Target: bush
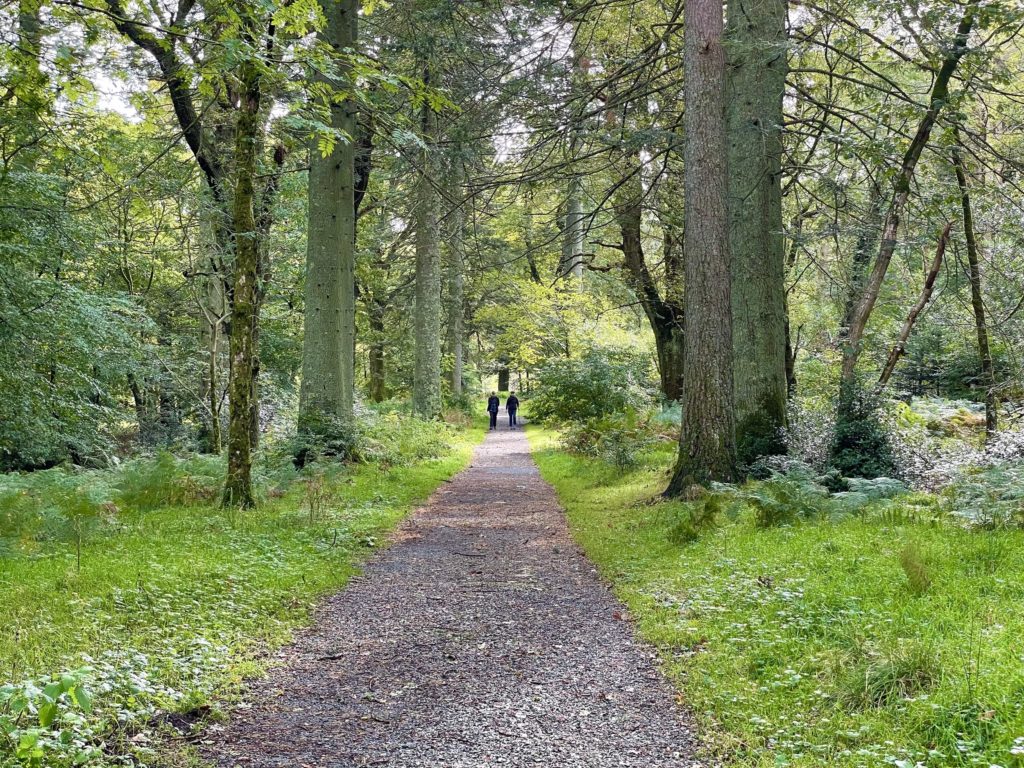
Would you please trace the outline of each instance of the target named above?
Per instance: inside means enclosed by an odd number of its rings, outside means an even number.
[[[857,386],[845,387],[841,394],[830,451],[829,464],[845,477],[859,477],[872,478],[895,475],[896,470],[893,449],[888,435],[880,417],[880,403],[874,394]]]
[[[530,413],[532,418],[551,421],[584,421],[627,410],[647,411],[655,401],[651,375],[651,362],[648,355],[629,350],[592,349],[579,359],[557,360],[549,363],[538,372],[538,378],[530,399]]]
[[[80,564],[82,544],[92,531],[115,518],[118,510],[113,500],[115,492],[106,482],[106,477],[100,472],[81,472],[53,469],[23,475],[19,474],[0,476],[0,539],[23,546],[46,540],[73,541]]]
[[[441,457],[449,451],[452,428],[442,422],[426,421],[392,412],[378,417],[372,417],[360,422],[360,433],[352,455],[353,460],[380,464],[385,467],[398,466],[428,459]]]
[[[680,545],[691,543],[698,540],[703,534],[717,525],[724,506],[724,497],[720,494],[711,492],[706,494],[696,501],[685,505],[681,514],[669,531],[668,536],[669,542]]]
[[[223,460],[219,456],[207,455],[193,455],[181,460],[168,452],[162,452],[154,458],[140,458],[124,464],[116,480],[119,489],[118,502],[141,512],[164,507],[216,502],[222,487],[225,469]]]
[[[947,511],[953,515],[973,525],[988,529],[1024,526],[1024,461],[999,462],[991,466],[966,472],[943,491],[942,498]]]
[[[631,409],[626,412],[592,419],[568,426],[562,436],[562,444],[569,452],[601,459],[623,472],[639,465],[645,453],[658,439],[649,415],[641,415]]]

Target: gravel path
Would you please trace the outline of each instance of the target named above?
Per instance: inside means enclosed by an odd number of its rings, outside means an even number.
[[[236,710],[227,724],[208,733],[206,757],[222,768],[345,768],[359,766],[474,768],[494,765],[537,768],[682,768],[696,765],[692,729],[676,705],[676,694],[658,672],[652,650],[635,640],[623,610],[573,543],[552,489],[539,475],[522,431],[492,431],[475,453],[472,465],[444,486],[400,527],[395,543],[368,563],[363,576],[321,605],[314,626],[281,653],[281,665],[251,688],[250,706]]]

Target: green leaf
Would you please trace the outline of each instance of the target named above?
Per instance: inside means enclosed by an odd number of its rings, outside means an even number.
[[[58,714],[58,706],[56,702],[48,702],[39,708],[39,722],[42,727],[50,727],[56,719]]]
[[[72,689],[71,694],[77,705],[86,713],[91,713],[92,709],[92,701],[90,696],[84,687],[80,685]]]

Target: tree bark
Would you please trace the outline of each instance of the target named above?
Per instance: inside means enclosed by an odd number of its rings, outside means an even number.
[[[255,180],[257,173],[257,157],[260,137],[261,78],[257,63],[247,60],[239,66],[241,104],[236,119],[235,170],[236,175],[232,219],[234,238],[234,270],[230,343],[231,369],[228,443],[228,467],[224,493],[224,504],[246,508],[256,505],[252,484],[253,447],[252,436],[256,411],[255,373],[258,363],[256,340],[259,311],[259,285],[260,257],[255,208]]]
[[[439,198],[434,185],[437,181],[437,115],[427,103],[422,106],[421,125],[426,148],[421,154],[421,166],[416,190],[415,237],[416,264],[415,269],[415,352],[413,394],[413,412],[421,418],[436,419],[441,415],[440,381],[441,377],[441,287],[439,233]],[[427,83],[431,83],[430,68],[426,67],[424,78]]]
[[[844,345],[841,376],[841,392],[854,389],[856,364],[862,351],[862,345],[865,329],[879,295],[885,276],[896,246],[900,223],[908,201],[917,164],[929,140],[939,114],[949,98],[949,84],[962,58],[968,50],[969,36],[974,24],[978,0],[970,0],[958,25],[952,45],[949,49],[935,78],[930,96],[928,109],[922,119],[912,140],[905,153],[895,181],[894,191],[882,224],[879,251],[859,297],[853,307]]]
[[[786,453],[783,432],[786,420],[787,381],[786,364],[785,254],[783,233],[781,177],[783,101],[787,71],[786,50],[786,0],[739,0],[728,3],[728,67],[726,109],[729,181],[728,190],[733,326],[733,349],[737,452],[740,463],[748,464],[761,456]]]
[[[464,231],[466,218],[464,205],[461,198],[464,193],[461,182],[461,171],[454,170],[450,175],[454,194],[459,198],[449,216],[448,223],[449,234],[447,288],[447,344],[451,358],[450,383],[452,396],[457,398],[462,395],[464,370],[464,336],[465,294],[464,296],[465,262]]]
[[[940,236],[932,264],[926,276],[923,288],[918,300],[907,315],[900,333],[888,356],[876,386],[876,391],[881,391],[887,384],[900,358],[904,355],[907,341],[918,318],[929,302],[934,289],[934,285],[943,261],[945,251],[949,240],[952,223],[948,223]]]
[[[308,187],[308,215],[302,377],[298,421],[299,432],[311,437],[324,439],[343,438],[351,430],[353,421],[355,309],[355,169],[357,124],[354,104],[350,98],[340,104],[330,103],[330,125],[339,135],[330,153],[325,156],[312,141]],[[336,56],[341,72],[338,78],[320,78],[334,90],[351,93],[352,85],[349,64],[340,62],[346,51],[356,48],[358,4],[355,0],[320,0],[327,23],[321,37]]]
[[[684,237],[685,265],[685,345],[682,424],[678,459],[665,495],[672,496],[688,495],[693,486],[735,479],[736,456],[732,350],[732,322],[728,224],[724,102],[725,90],[725,58],[723,46],[723,8],[721,0],[689,0],[685,10],[684,67],[687,74],[684,87],[684,172],[685,218]]]
[[[613,203],[615,217],[620,231],[626,276],[643,309],[654,334],[662,393],[666,400],[676,402],[682,398],[682,364],[684,356],[683,310],[670,298],[673,284],[672,267],[675,261],[671,243],[666,242],[665,258],[667,277],[664,299],[647,265],[642,242],[642,210],[643,192],[640,178],[639,159],[634,152],[620,170],[623,175]],[[666,231],[666,241],[672,237]]]
[[[563,237],[562,252],[559,274],[561,278],[573,277],[578,279],[583,277],[583,264],[582,260],[584,236],[584,225],[581,196],[582,192],[582,180],[578,174],[574,174],[569,181]]]
[[[369,328],[368,351],[368,393],[371,401],[379,403],[386,399],[385,357],[384,337],[385,333],[385,303],[371,296],[368,306],[368,324]]]
[[[996,386],[994,368],[989,339],[988,327],[983,297],[983,289],[980,262],[980,251],[977,239],[967,174],[959,148],[959,132],[951,154],[961,199],[962,217],[966,242],[969,269],[968,274],[971,290],[971,300],[974,317],[979,354],[986,393],[985,400],[986,424],[986,441],[991,440],[998,428],[998,403],[996,397]]]

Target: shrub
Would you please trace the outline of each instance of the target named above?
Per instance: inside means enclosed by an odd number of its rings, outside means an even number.
[[[572,424],[562,434],[562,445],[570,452],[602,459],[622,472],[639,465],[645,453],[658,439],[649,415],[641,415],[630,409],[625,412]]]
[[[162,452],[154,458],[142,458],[126,463],[118,474],[116,481],[119,488],[118,499],[124,505],[140,511],[145,511],[165,507],[214,502],[219,496],[224,474],[224,462],[219,456],[193,455],[181,460],[168,452]]]
[[[858,386],[848,386],[841,394],[830,451],[829,463],[845,477],[860,477],[871,478],[894,475],[896,471],[894,455],[888,434],[880,417],[880,405],[877,397],[872,393]]]
[[[654,402],[654,390],[651,384],[651,363],[648,355],[631,350],[592,349],[578,359],[564,359],[550,362],[538,372],[538,378],[530,399],[530,416],[540,420],[567,421],[582,421],[629,410],[647,411]]]
[[[681,545],[697,541],[702,535],[716,526],[723,510],[725,496],[712,492],[706,494],[696,501],[685,505],[680,515],[668,532],[668,538],[671,543]]]
[[[810,519],[826,516],[831,510],[827,490],[815,484],[791,479],[778,478],[757,484],[742,494],[743,500],[753,509],[757,525],[761,527],[771,527],[792,522],[798,519]]]
[[[102,473],[53,469],[22,475],[8,475],[0,478],[0,538],[18,542],[24,546],[40,540],[61,540],[74,542],[78,563],[80,564],[83,541],[91,532],[116,517],[117,507],[113,501],[115,491],[108,486]]]
[[[391,412],[377,417],[370,417],[360,422],[360,434],[351,458],[358,461],[376,463],[386,467],[397,466],[442,456],[449,450],[452,429],[442,422],[428,421]]]
[[[967,471],[943,491],[942,497],[947,510],[955,516],[973,525],[988,529],[1024,526],[1024,461],[1000,462],[988,467]]]

